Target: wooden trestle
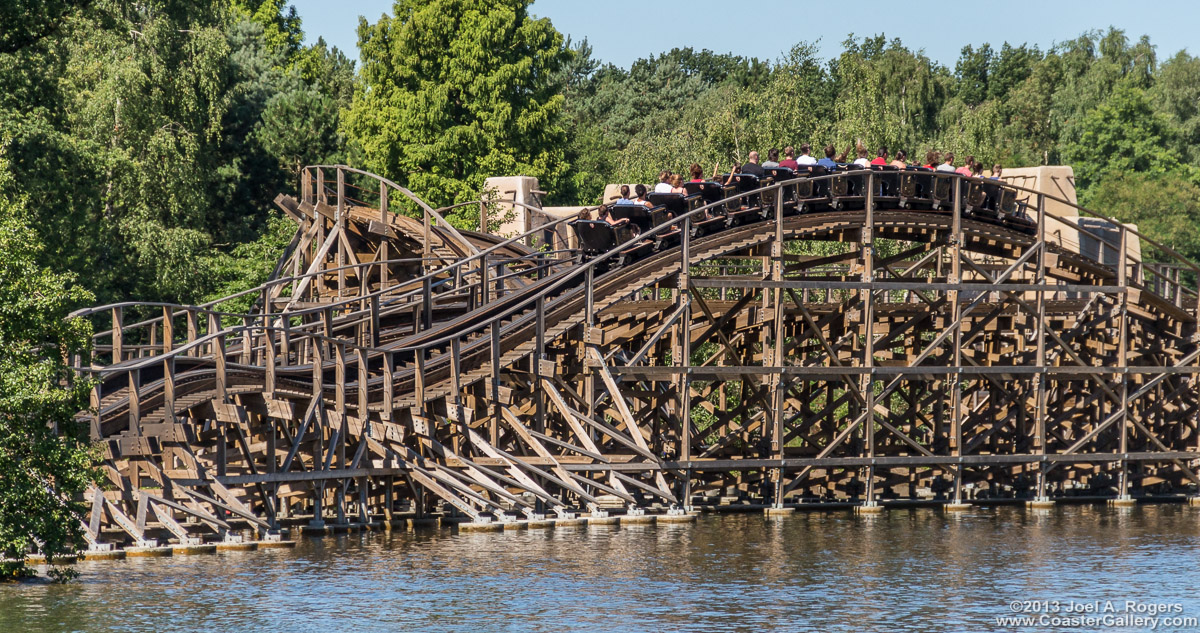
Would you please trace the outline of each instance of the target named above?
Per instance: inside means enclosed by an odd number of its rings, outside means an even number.
[[[767,504],[848,500],[869,504],[896,499],[975,500],[1190,493],[1197,483],[1197,370],[1195,266],[1121,225],[1095,238],[1107,256],[1090,259],[1046,231],[1051,220],[1087,232],[1074,217],[1050,217],[1043,193],[1016,190],[1038,228],[1033,235],[967,213],[961,194],[943,211],[905,209],[867,194],[859,209],[793,212],[785,181],[762,189],[763,213],[750,222],[694,238],[689,231],[704,209],[673,221],[684,229],[681,241],[619,268],[611,256],[585,261],[560,242],[562,220],[510,239],[453,230],[440,214],[391,181],[342,166],[305,168],[300,199],[278,198],[300,227],[271,280],[256,290],[201,306],[125,303],[80,311],[98,331],[90,358],[79,358],[79,371],[96,379],[92,410],[80,414],[103,449],[104,481],[84,522],[94,542],[184,541],[250,528],[263,532],[298,523],[344,525],[450,512],[473,519],[550,516],[607,508],[670,508],[737,499]],[[392,213],[398,203],[421,212],[423,221]],[[956,193],[973,181],[950,174]]]

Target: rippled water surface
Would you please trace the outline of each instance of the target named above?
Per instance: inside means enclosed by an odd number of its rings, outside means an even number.
[[[1010,602],[1019,601],[1176,603],[1184,616],[1200,616],[1200,509],[1164,504],[1124,510],[1079,505],[1042,512],[1009,507],[977,509],[956,517],[933,509],[892,510],[879,517],[856,517],[847,512],[801,514],[780,518],[745,515],[705,516],[692,525],[460,534],[444,531],[379,533],[303,540],[296,549],[78,564],[81,579],[66,586],[0,585],[0,631],[555,631],[999,631],[995,617],[1011,615]],[[1151,630],[1069,626],[1032,626],[1016,630]],[[1157,630],[1196,630],[1191,627],[1161,627]]]

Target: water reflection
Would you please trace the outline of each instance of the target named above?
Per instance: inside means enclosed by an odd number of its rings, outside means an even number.
[[[697,524],[471,534],[430,531],[350,535],[303,541],[296,549],[80,564],[81,580],[69,586],[0,586],[0,631],[409,631],[635,631],[784,630],[863,631],[993,630],[1012,600],[1179,602],[1185,615],[1200,616],[1198,509],[1181,506],[1147,506],[1127,509],[1075,505],[1040,513],[1016,507],[986,508],[951,515],[928,509],[898,509],[874,517],[844,513],[802,513],[778,519],[745,514],[703,518]]]

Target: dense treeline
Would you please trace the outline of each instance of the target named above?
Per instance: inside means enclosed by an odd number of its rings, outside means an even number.
[[[270,202],[281,188],[293,187],[298,165],[307,161],[339,158],[343,143],[339,135],[339,113],[352,95],[353,65],[345,55],[322,44],[302,48],[298,17],[279,0],[186,2],[163,0],[140,3],[98,0],[67,14],[52,33],[0,57],[0,133],[18,192],[27,198],[33,227],[46,245],[44,264],[73,272],[103,301],[137,298],[193,301],[244,274],[244,263],[232,257],[237,245],[255,241],[270,225]]]
[[[1120,29],[1087,33],[1045,51],[1023,44],[966,46],[953,68],[938,64],[894,39],[849,37],[837,59],[822,61],[811,44],[799,43],[774,63],[682,49],[636,62],[628,71],[594,61],[586,41],[572,47],[574,56],[567,73],[565,119],[572,132],[568,144],[571,180],[559,189],[563,201],[594,203],[601,183],[615,181],[651,181],[663,167],[681,171],[694,159],[706,166],[743,161],[748,153],[809,142],[815,149],[831,142],[842,150],[861,140],[871,148],[904,149],[913,160],[933,148],[1008,166],[1067,164],[1075,167],[1082,202],[1140,225],[1151,234],[1193,256],[1200,256],[1200,238],[1194,228],[1200,221],[1200,60],[1181,51],[1161,63],[1148,38],[1132,41]]]
[[[199,301],[262,282],[294,228],[270,209],[276,193],[294,191],[301,165],[346,161],[404,184],[436,206],[477,198],[486,176],[522,173],[539,177],[553,204],[595,204],[606,182],[650,181],[663,167],[682,172],[693,160],[709,168],[743,161],[749,151],[813,144],[886,146],[918,158],[931,147],[1009,166],[1065,163],[1075,166],[1083,202],[1128,221],[1195,258],[1200,256],[1200,60],[1182,51],[1164,59],[1147,39],[1132,40],[1120,30],[1087,33],[1043,51],[1024,44],[968,45],[952,68],[887,37],[847,38],[840,55],[827,61],[803,41],[771,61],[686,48],[651,56],[622,69],[595,58],[586,40],[573,43],[530,12],[529,1],[397,0],[389,17],[359,23],[360,69],[347,55],[320,42],[304,47],[300,17],[282,0],[13,0],[0,5],[0,295],[0,534],[0,557],[13,555],[35,535],[51,546],[73,538],[23,521],[40,504],[49,518],[63,516],[48,485],[69,496],[82,486],[83,445],[56,444],[43,432],[54,422],[69,430],[70,413],[86,405],[86,389],[69,381],[64,359],[88,338],[78,324],[61,325],[67,311],[84,303],[128,300]]]
[[[0,21],[12,26],[0,40],[0,136],[15,192],[27,198],[31,225],[45,245],[42,264],[76,274],[100,301],[134,298],[193,302],[259,281],[289,226],[270,211],[274,194],[294,189],[300,165],[341,160],[384,174],[440,206],[476,197],[486,176],[519,173],[537,175],[555,203],[593,204],[607,181],[650,180],[662,167],[682,171],[691,161],[727,167],[753,150],[833,143],[841,150],[858,140],[920,157],[932,147],[1011,166],[1066,163],[1075,167],[1083,199],[1139,224],[1190,253],[1200,254],[1195,225],[1200,143],[1200,60],[1181,51],[1162,62],[1148,39],[1132,40],[1119,30],[1087,33],[1045,51],[1023,44],[967,45],[953,67],[938,64],[894,39],[849,37],[836,59],[820,60],[813,44],[799,43],[772,62],[687,48],[654,55],[623,69],[596,59],[586,41],[566,42],[548,21],[531,15],[525,0],[505,0],[479,10],[460,0],[397,1],[392,16],[360,24],[361,70],[342,51],[303,45],[300,19],[284,0],[123,1],[31,2],[22,21],[0,12]]]

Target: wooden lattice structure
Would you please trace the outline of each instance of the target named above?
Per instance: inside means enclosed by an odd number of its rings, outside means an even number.
[[[943,203],[923,205],[920,194],[880,182],[892,176],[867,171],[849,191],[834,176],[776,181],[691,210],[634,239],[662,241],[658,250],[619,266],[614,252],[586,259],[560,241],[568,221],[553,222],[511,239],[451,229],[441,214],[388,180],[339,165],[304,169],[301,198],[276,200],[299,225],[271,280],[255,290],[202,306],[126,303],[80,311],[97,325],[94,349],[78,370],[97,379],[92,411],[81,413],[104,452],[105,485],[93,491],[88,537],[97,542],[191,541],[247,528],[269,533],[287,525],[352,525],[449,512],[476,521],[530,520],[617,509],[636,512],[735,502],[781,505],[851,500],[867,508],[891,500],[966,501],[1187,494],[1194,490],[1200,446],[1197,424],[1196,266],[1119,223],[1050,215],[1043,192],[987,183],[1026,220],[1017,224],[985,210],[982,181],[949,174],[929,176]],[[691,230],[702,221],[732,209],[753,211],[706,234]],[[1091,254],[1061,238],[1062,226],[1092,245]],[[420,221],[392,212],[398,201],[424,217]]]

